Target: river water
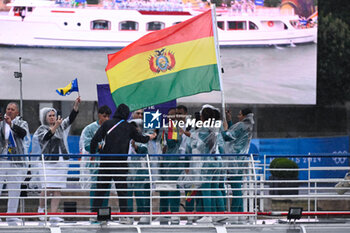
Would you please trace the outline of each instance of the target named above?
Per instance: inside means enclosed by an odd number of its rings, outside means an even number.
[[[280,104],[316,104],[316,67],[317,45],[312,44],[289,47],[249,48],[224,48],[220,49],[222,65],[224,69],[223,80],[224,94],[226,103]],[[21,68],[23,75],[23,99],[28,100],[73,100],[77,96],[73,94],[67,97],[61,97],[54,91],[57,88],[66,86],[72,80],[78,77],[80,93],[83,100],[93,101],[97,99],[96,84],[109,83],[104,70],[107,64],[107,54],[113,53],[118,50],[84,50],[62,49],[28,48],[0,47],[0,99],[19,99],[19,80],[14,78],[14,71],[19,71],[19,57],[22,57]],[[221,101],[221,92],[212,92],[179,99],[179,102],[217,103]]]

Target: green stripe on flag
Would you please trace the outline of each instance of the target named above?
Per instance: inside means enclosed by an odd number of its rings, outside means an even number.
[[[160,76],[137,83],[122,87],[113,92],[112,95],[116,105],[123,103],[129,106],[130,110],[131,111],[172,100],[181,97],[188,96],[204,92],[209,92],[213,90],[220,91],[220,86],[217,65],[215,64],[183,70],[176,73]]]

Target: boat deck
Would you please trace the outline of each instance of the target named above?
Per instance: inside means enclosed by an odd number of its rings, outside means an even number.
[[[90,232],[103,233],[111,233],[116,232],[129,233],[162,233],[175,232],[188,233],[196,231],[203,233],[220,233],[251,232],[249,233],[260,232],[289,233],[303,233],[316,232],[321,233],[325,232],[342,233],[349,232],[350,226],[350,219],[329,219],[326,221],[313,222],[315,221],[308,222],[304,220],[297,221],[296,223],[287,223],[285,220],[273,219],[267,220],[260,220],[255,224],[224,225],[200,224],[186,225],[186,221],[181,221],[179,225],[160,225],[159,222],[152,222],[152,225],[137,225],[137,221],[132,225],[122,225],[115,221],[111,221],[103,224],[92,224],[87,221],[68,221],[54,225],[36,221],[27,221],[22,223],[25,225],[9,225],[5,222],[0,222],[0,232],[3,233],[21,232],[26,233],[44,233],[48,232],[55,233],[86,233]]]

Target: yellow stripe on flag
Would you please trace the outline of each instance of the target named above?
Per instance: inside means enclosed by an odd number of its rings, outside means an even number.
[[[119,88],[157,77],[177,72],[183,70],[217,63],[216,57],[214,39],[213,37],[208,37],[200,39],[189,41],[159,48],[157,52],[153,50],[138,54],[118,64],[106,72],[109,80],[110,88],[112,93]],[[152,71],[149,60],[152,56],[155,60],[158,54],[163,48],[165,52],[169,52],[174,54],[175,61],[175,65],[172,69],[157,73]],[[155,64],[152,68],[157,68]]]

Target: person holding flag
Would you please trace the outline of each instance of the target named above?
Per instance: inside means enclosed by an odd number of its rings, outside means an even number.
[[[235,198],[232,199],[231,204],[231,212],[244,212],[243,198],[239,198],[243,195],[241,188],[243,183],[244,170],[238,168],[243,167],[247,167],[247,165],[244,161],[248,159],[244,154],[247,154],[248,154],[253,133],[254,119],[254,115],[250,108],[245,108],[240,110],[237,116],[238,122],[233,125],[231,121],[232,117],[229,111],[226,112],[228,122],[224,122],[224,131],[221,132],[223,138],[225,142],[225,153],[228,154],[243,154],[243,155],[237,156],[229,156],[224,158],[225,160],[229,160],[233,162],[227,162],[226,166],[227,168],[227,184],[230,184],[232,190],[232,194]],[[245,217],[239,216],[240,217],[233,216],[229,221],[234,224],[241,223],[245,221]],[[239,163],[235,161],[243,161]]]
[[[7,213],[16,213],[18,208],[19,198],[21,191],[21,182],[25,179],[27,172],[27,158],[24,156],[12,156],[10,155],[27,154],[30,143],[30,135],[28,125],[19,115],[19,109],[17,103],[11,102],[7,105],[5,117],[0,120],[0,155],[1,153],[0,162],[0,182],[8,181],[7,185],[9,198],[8,203]],[[16,222],[20,221],[17,217],[7,218],[7,222]],[[1,195],[3,184],[1,184],[0,193]]]
[[[57,197],[61,196],[61,192],[59,190],[66,187],[68,164],[64,162],[65,157],[58,154],[67,154],[69,153],[67,141],[68,133],[70,126],[74,121],[78,113],[79,105],[81,101],[79,96],[77,97],[70,115],[64,119],[59,116],[54,108],[44,108],[40,110],[40,119],[41,125],[36,131],[33,136],[32,153],[35,154],[52,154],[49,156],[45,156],[46,163],[45,164],[45,169],[39,169],[40,180],[40,184],[50,190],[41,192],[41,197],[52,195]],[[55,213],[58,209],[60,200],[59,198],[53,198],[51,202],[51,212]],[[38,213],[45,213],[45,199],[41,198],[39,201]],[[50,217],[50,222],[60,222],[64,219],[57,217]],[[43,166],[40,162],[38,166]],[[41,216],[40,220],[44,220]]]

